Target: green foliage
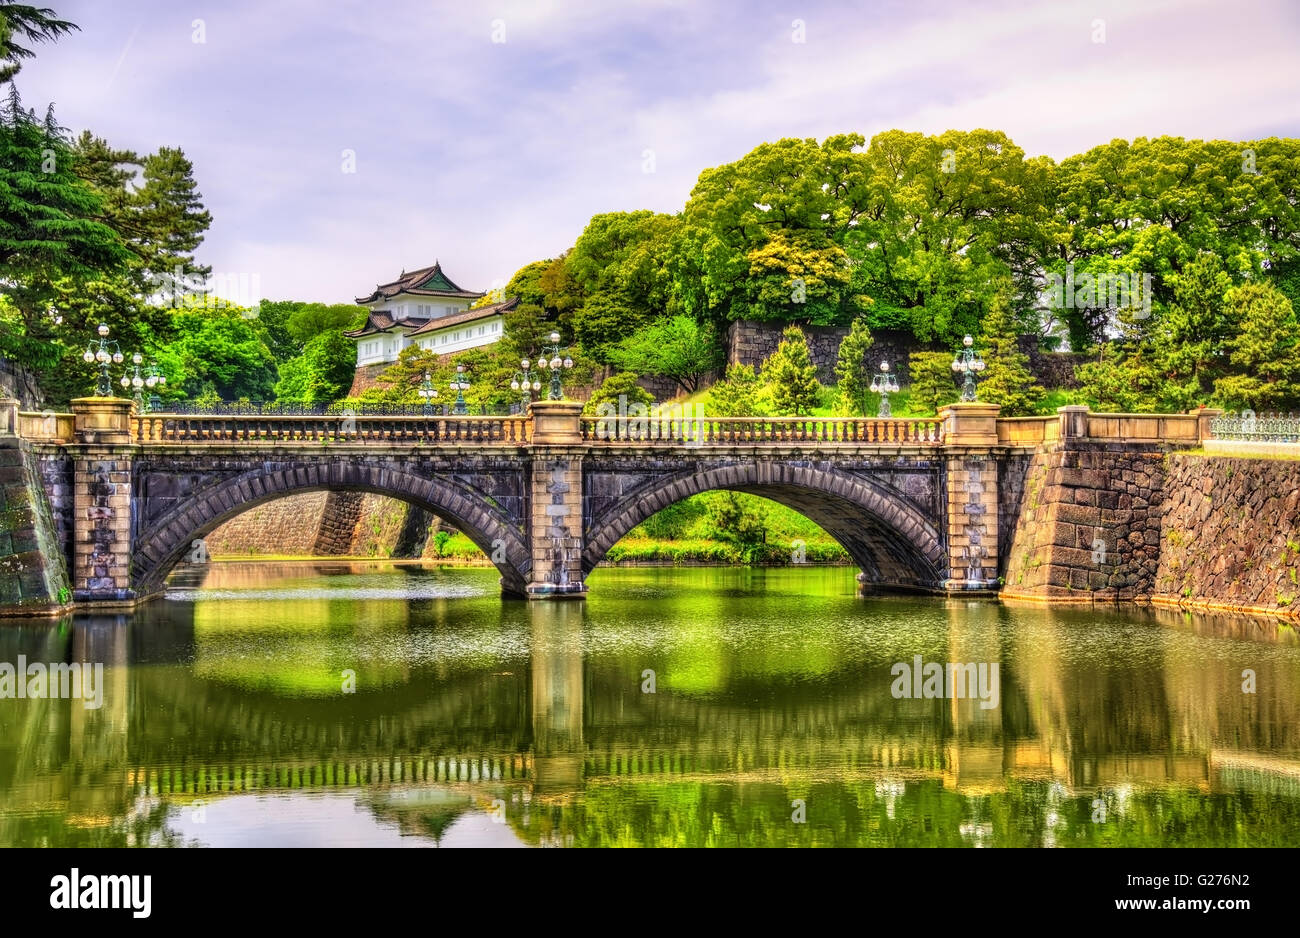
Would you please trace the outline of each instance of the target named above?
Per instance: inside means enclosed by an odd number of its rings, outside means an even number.
[[[721,365],[720,350],[712,327],[701,324],[689,316],[680,315],[653,321],[636,332],[610,353],[611,360],[622,369],[671,378],[687,394],[698,390],[704,377]]]
[[[764,543],[766,539],[766,519],[765,500],[745,496],[741,493],[726,491],[707,492],[700,497],[704,503],[706,515],[712,531],[718,539],[739,545],[744,548]]]
[[[584,405],[583,414],[589,416],[596,416],[601,405],[611,405],[616,412],[628,412],[635,406],[639,405],[647,408],[655,402],[653,396],[637,384],[637,375],[631,372],[621,372],[608,376]]]
[[[0,291],[19,315],[23,327],[15,334],[7,331],[0,339],[0,354],[10,355],[36,367],[52,371],[67,350],[57,339],[81,323],[67,323],[61,332],[48,313],[63,286],[67,292],[77,292],[83,284],[116,276],[126,271],[129,254],[118,233],[100,220],[105,209],[101,198],[75,174],[75,155],[49,110],[43,122],[24,110],[16,90],[10,85],[8,101],[0,111]]]
[[[177,339],[159,354],[159,363],[168,378],[168,388],[181,387],[189,397],[198,397],[211,390],[220,400],[233,401],[242,398],[254,401],[270,401],[276,377],[275,362],[261,335],[247,311],[233,306],[199,310],[178,310],[174,316]]]
[[[952,355],[944,352],[918,351],[909,354],[909,403],[913,412],[922,415],[936,415],[940,407],[958,401],[960,394],[951,367]]]
[[[864,414],[866,396],[870,390],[871,376],[873,371],[865,358],[874,341],[865,318],[858,318],[853,321],[849,332],[839,346],[835,372],[838,387],[847,411],[851,414]]]
[[[1011,275],[1022,285],[1032,280],[1034,262],[1049,255],[1034,249],[1031,239],[1042,219],[1049,164],[1043,160],[1025,160],[1023,151],[1001,132],[979,129],[931,136],[894,130],[876,135],[859,159],[858,223],[844,240],[846,249],[857,265],[860,290],[877,300],[877,311],[869,316],[873,327],[892,327],[904,322],[920,342],[955,343],[963,334],[975,332],[980,315],[993,297],[988,286]]]
[[[1055,258],[1049,268],[1060,275],[1068,262],[1079,272],[1143,271],[1152,274],[1154,306],[1160,309],[1174,300],[1180,275],[1189,260],[1204,254],[1215,255],[1234,282],[1243,282],[1267,267],[1280,270],[1300,252],[1300,205],[1295,196],[1300,163],[1300,140],[1275,138],[1246,142],[1184,140],[1175,136],[1113,141],[1063,161],[1053,172],[1051,220],[1038,233],[1043,246],[1040,257]],[[1062,310],[1074,349],[1083,349],[1101,340],[1110,310]]]
[[[775,351],[764,363],[761,370],[761,375],[771,394],[776,414],[801,416],[809,414],[817,402],[821,387],[816,377],[816,370],[811,360],[811,354],[802,330],[792,325],[784,329],[782,340]]]
[[[769,410],[764,399],[764,385],[762,379],[751,365],[732,364],[727,368],[724,379],[711,386],[708,393],[707,411],[710,416],[728,417],[767,416]]]
[[[23,62],[36,54],[29,44],[35,44],[52,41],[80,28],[73,23],[55,18],[53,10],[15,2],[11,0],[4,0],[0,5],[0,84],[10,82],[20,70]]]
[[[1173,279],[1173,302],[1161,312],[1153,340],[1153,351],[1163,375],[1160,403],[1175,411],[1185,411],[1210,400],[1215,381],[1225,376],[1228,365],[1227,345],[1235,326],[1226,316],[1224,296],[1231,286],[1231,278],[1216,255],[1205,253],[1194,258]]]
[[[1287,410],[1300,404],[1300,321],[1290,300],[1272,283],[1251,283],[1234,288],[1224,297],[1232,319],[1239,324],[1239,333],[1227,341],[1230,361],[1238,373],[1218,379],[1215,383],[1216,392],[1223,402],[1234,408],[1248,407],[1257,411]]]
[[[1043,396],[1043,391],[1029,369],[1027,356],[1019,349],[1017,324],[1010,314],[1008,300],[1004,294],[995,300],[983,324],[983,341],[985,346],[981,353],[987,367],[978,386],[978,398],[984,402],[1001,405],[1000,416],[1009,417],[1035,414]]]
[[[803,563],[844,563],[849,556],[823,529],[793,509],[758,496],[727,491],[714,491],[691,497],[667,507],[636,527],[606,555],[609,561],[630,560],[661,562],[785,565],[794,562],[796,540],[802,544]]]
[[[1080,383],[1079,395],[1094,411],[1114,413],[1134,413],[1155,411],[1160,389],[1160,377],[1150,359],[1139,349],[1109,343],[1101,347],[1098,360],[1080,365],[1076,369],[1076,375]]]
[[[598,363],[609,363],[616,347],[630,335],[653,321],[674,313],[672,281],[667,261],[681,222],[675,217],[646,211],[604,213],[593,217],[565,259],[565,268],[582,300],[580,305],[573,306],[570,322],[574,338],[588,356]],[[559,271],[551,275],[558,280]]]
[[[343,398],[350,388],[355,372],[356,344],[336,330],[321,333],[308,340],[302,353],[279,366],[279,378],[274,389],[276,400],[308,403],[332,403]]]
[[[850,259],[842,243],[864,206],[862,161],[852,150],[864,142],[860,135],[839,135],[823,141],[790,139],[760,145],[739,161],[702,172],[684,212],[686,227],[678,241],[674,268],[679,298],[688,310],[720,320],[756,319],[782,322],[796,318],[817,323],[846,322],[863,311],[867,302],[854,287]]]

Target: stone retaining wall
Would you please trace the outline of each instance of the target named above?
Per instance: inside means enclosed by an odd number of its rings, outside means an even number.
[[[0,574],[0,613],[21,615],[27,613],[45,615],[58,611],[71,597],[70,584],[56,526],[41,481],[39,461],[27,446],[14,437],[0,439]]]
[[[1160,522],[1165,486],[1164,454],[1156,445],[1079,443],[1033,455],[1025,477],[1020,511],[1007,558],[1003,595],[1088,600],[1145,599],[1153,593],[1160,556]]]
[[[1156,601],[1184,605],[1263,610],[1293,615],[1300,613],[1300,481],[1300,461],[1218,457],[1178,454],[1170,455],[1166,487],[1168,494],[1160,528],[1161,552],[1154,593]]]

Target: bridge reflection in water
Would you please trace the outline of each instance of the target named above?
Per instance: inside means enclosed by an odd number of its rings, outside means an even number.
[[[468,621],[455,601],[434,597],[403,602],[323,598],[306,635],[257,631],[268,615],[263,602],[154,603],[129,616],[94,616],[0,631],[0,661],[105,661],[103,707],[89,710],[79,701],[4,701],[0,708],[0,844],[180,843],[205,831],[184,821],[233,797],[337,792],[365,806],[378,822],[437,841],[458,818],[499,816],[523,842],[550,844],[991,844],[1294,843],[1300,833],[1300,675],[1293,635],[1251,620],[1185,619],[1152,610],[1087,633],[1088,612],[1013,609],[975,601],[883,601],[867,613],[881,638],[865,654],[844,658],[798,642],[798,621],[779,637],[672,626],[672,599],[646,617],[659,625],[633,641],[639,622],[605,623],[609,604],[478,604]],[[889,661],[910,661],[915,652],[928,661],[999,662],[999,706],[986,708],[978,700],[894,699]],[[927,608],[933,619],[900,632],[890,621]],[[1259,695],[1240,693],[1243,666],[1256,670]],[[345,667],[357,673],[356,694],[339,692]],[[790,822],[795,798],[807,802],[807,824]],[[655,694],[642,692],[646,669],[655,670]],[[1207,645],[1222,654],[1209,664],[1201,653]]]

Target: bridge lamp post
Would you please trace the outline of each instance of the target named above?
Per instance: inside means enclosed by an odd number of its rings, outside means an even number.
[[[120,382],[124,389],[132,389],[137,412],[144,412],[143,388],[145,384],[145,379],[141,373],[141,366],[143,362],[143,356],[137,352],[132,355],[132,373],[123,375]]]
[[[427,372],[423,375],[423,380],[417,392],[422,399],[423,403],[423,415],[426,417],[432,416],[432,401],[438,397],[438,392],[434,387],[432,381],[431,374]]]
[[[112,383],[110,373],[110,364],[121,364],[124,359],[117,342],[108,339],[110,328],[102,322],[97,328],[99,340],[91,339],[83,355],[83,360],[88,363],[98,363],[100,371],[97,382],[96,397],[113,397]]]
[[[888,418],[892,416],[889,402],[888,395],[899,391],[899,386],[896,376],[889,373],[889,365],[887,361],[880,362],[880,374],[873,376],[870,387],[871,391],[880,394],[880,402],[878,412],[878,418]]]
[[[515,374],[510,385],[511,391],[522,392],[520,413],[525,415],[532,400],[532,392],[540,391],[542,386],[541,381],[537,374],[530,370],[531,361],[525,358],[520,361],[521,370]]]
[[[963,339],[963,348],[953,361],[951,366],[954,373],[965,375],[960,400],[966,402],[972,402],[976,400],[976,374],[984,370],[986,365],[973,349],[973,337],[967,334]]]
[[[572,369],[574,362],[566,353],[562,359],[560,355],[568,350],[560,346],[560,336],[558,332],[552,332],[549,337],[551,344],[543,347],[543,357],[538,363],[541,368],[550,371],[550,381],[549,400],[562,400],[561,376],[562,369]]]
[[[149,388],[148,411],[155,412],[161,409],[162,405],[158,389],[166,386],[166,379],[154,360],[150,360],[145,372],[145,385]]]
[[[469,412],[463,395],[470,387],[469,381],[465,374],[465,366],[459,363],[456,367],[456,375],[450,384],[450,388],[458,393],[452,412],[457,415],[465,415]]]

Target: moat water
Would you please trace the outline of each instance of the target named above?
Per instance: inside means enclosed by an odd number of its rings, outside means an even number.
[[[175,579],[167,597],[128,615],[0,624],[0,663],[101,663],[99,679],[76,700],[43,694],[0,696],[0,845],[336,846],[1211,846],[1300,846],[1300,642],[1293,627],[1263,619],[1193,616],[1169,610],[1052,608],[926,597],[859,598],[852,569],[621,568],[596,571],[584,602],[503,601],[491,570],[322,561],[307,563],[215,563]]]

